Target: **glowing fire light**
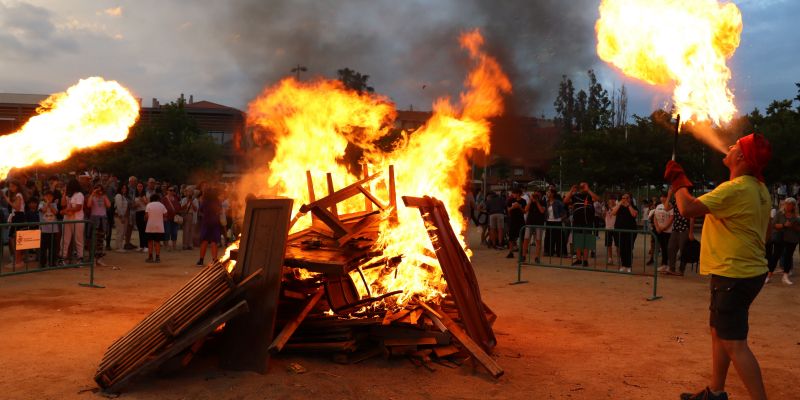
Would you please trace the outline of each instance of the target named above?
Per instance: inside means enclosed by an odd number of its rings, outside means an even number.
[[[413,133],[405,134],[392,144],[394,150],[386,152],[376,144],[377,140],[388,135],[396,115],[395,107],[386,97],[372,94],[359,94],[344,87],[339,81],[325,80],[301,83],[291,77],[266,90],[248,106],[248,123],[265,129],[275,148],[275,155],[269,166],[269,178],[258,194],[287,196],[295,199],[295,213],[301,204],[309,202],[305,172],[311,170],[318,199],[328,193],[324,173],[332,172],[336,189],[359,180],[343,159],[349,142],[363,150],[363,160],[371,173],[387,172],[389,164],[395,166],[397,195],[434,196],[445,203],[455,232],[461,232],[467,226],[459,210],[464,201],[464,189],[468,176],[468,154],[475,150],[488,152],[490,128],[488,118],[500,115],[503,110],[502,96],[511,91],[511,84],[496,61],[482,50],[483,38],[477,30],[461,35],[461,47],[466,49],[474,65],[465,82],[466,90],[461,94],[459,104],[454,104],[447,98],[438,99],[433,106],[433,114],[426,124]],[[421,222],[418,209],[406,209],[398,199],[398,225],[391,226],[386,211],[375,246],[386,257],[402,256],[402,261],[394,268],[371,268],[364,271],[373,296],[397,290],[404,291],[395,301],[402,305],[414,296],[432,300],[443,296],[446,285],[425,226]],[[363,199],[357,196],[339,205],[339,213],[363,210]],[[388,199],[388,189],[382,180],[373,183],[373,193],[384,199]],[[311,219],[303,217],[294,225],[293,232],[309,226]],[[368,295],[364,286],[357,285],[362,296]],[[460,237],[461,244],[466,249],[464,238]]]
[[[27,167],[38,164],[47,164],[66,160],[74,151],[94,147],[107,142],[120,142],[126,138],[130,128],[139,117],[139,104],[129,91],[114,81],[106,81],[98,76],[81,80],[65,92],[52,95],[42,103],[38,110],[39,114],[31,118],[19,131],[0,137],[0,148],[7,150],[0,159],[0,178],[5,178],[11,169]]]
[[[603,0],[599,8],[600,17],[596,24],[598,42],[597,51],[600,58],[617,67],[625,74],[654,85],[675,84],[673,99],[677,114],[685,121],[692,120],[698,122],[710,121],[718,125],[730,121],[737,110],[733,102],[734,96],[727,85],[732,73],[726,63],[739,45],[742,28],[742,17],[738,8],[732,3],[722,4],[715,0]]]

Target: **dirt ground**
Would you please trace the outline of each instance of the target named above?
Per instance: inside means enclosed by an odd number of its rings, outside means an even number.
[[[281,356],[272,359],[268,375],[222,371],[209,362],[191,366],[174,376],[142,378],[120,397],[135,399],[417,399],[676,399],[683,390],[704,388],[710,376],[710,344],[707,325],[707,280],[694,274],[659,279],[660,301],[646,301],[652,290],[652,278],[567,270],[526,267],[522,274],[529,284],[509,285],[516,277],[516,265],[501,251],[476,247],[473,261],[485,301],[500,316],[494,326],[499,343],[494,354],[506,373],[498,381],[470,368],[450,369],[437,365],[434,373],[401,359],[372,359],[356,365],[337,365],[325,357]],[[197,272],[197,251],[164,252],[161,265],[145,264],[142,253],[111,253],[105,260],[110,266],[96,269],[96,279],[105,289],[84,288],[77,285],[88,280],[87,269],[72,269],[0,278],[0,399],[83,399],[102,398],[90,390],[95,387],[92,377],[107,346],[144,317],[155,306]],[[750,343],[760,362],[771,399],[800,399],[800,284],[788,288],[779,282],[768,284],[752,307]],[[727,388],[733,400],[749,398],[732,367]],[[299,375],[287,371],[288,363],[301,363],[309,372]]]

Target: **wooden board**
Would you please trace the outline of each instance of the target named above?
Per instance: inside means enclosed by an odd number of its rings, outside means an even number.
[[[251,310],[248,314],[235,318],[228,323],[224,333],[221,363],[222,367],[235,370],[247,370],[263,373],[267,371],[270,353],[267,349],[273,338],[280,293],[281,277],[293,200],[284,198],[256,199],[247,201],[236,271],[237,276],[248,276],[258,269],[262,269],[263,273],[250,285],[244,296]]]

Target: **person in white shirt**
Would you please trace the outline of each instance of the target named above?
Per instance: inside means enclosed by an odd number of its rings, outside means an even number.
[[[84,214],[84,208],[85,198],[78,180],[73,178],[68,182],[66,190],[61,199],[62,209],[61,213],[64,215],[64,221],[83,221],[85,217]],[[65,260],[69,259],[70,251],[69,253],[70,245],[74,242],[75,253],[79,262],[83,262],[84,241],[85,223],[68,223],[64,224],[61,247],[61,259]]]
[[[116,233],[116,243],[117,251],[124,252],[126,242],[125,237],[128,231],[130,211],[129,202],[129,189],[127,185],[121,185],[118,192],[114,198],[114,214]]]
[[[617,248],[617,259],[619,259],[619,232],[607,231],[605,233],[605,243],[607,251],[607,265],[614,265],[614,254],[613,249],[615,245]],[[617,201],[615,197],[610,197],[603,206],[604,225],[606,229],[613,230],[616,222],[616,215],[612,212],[616,206]]]
[[[160,202],[160,195],[154,194],[150,196],[150,202],[146,205],[145,210],[146,227],[145,232],[148,242],[148,257],[145,261],[149,263],[160,263],[160,250],[165,231],[164,226],[164,222],[168,211],[162,202]],[[155,259],[152,257],[155,251]]]

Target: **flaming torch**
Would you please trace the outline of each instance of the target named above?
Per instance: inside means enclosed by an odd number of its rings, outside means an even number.
[[[33,117],[18,131],[4,136],[0,136],[0,148],[7,149],[0,160],[0,179],[5,179],[12,168],[22,168],[39,164],[48,164],[65,160],[73,153],[79,150],[93,147],[109,142],[120,142],[127,138],[130,127],[135,123],[139,115],[139,104],[129,91],[114,81],[107,81],[99,77],[91,77],[80,81],[65,92],[52,95],[40,104],[39,114]]]
[[[691,123],[696,126],[720,125],[729,122],[737,110],[733,102],[734,96],[728,85],[732,73],[726,63],[739,45],[742,28],[742,17],[738,8],[732,3],[721,3],[716,0],[603,0],[599,8],[600,17],[595,26],[598,40],[597,51],[600,58],[619,69],[626,75],[654,85],[674,85],[673,91],[674,113],[683,116],[683,124]],[[693,129],[693,133],[721,152],[727,152],[725,143],[709,129]]]

